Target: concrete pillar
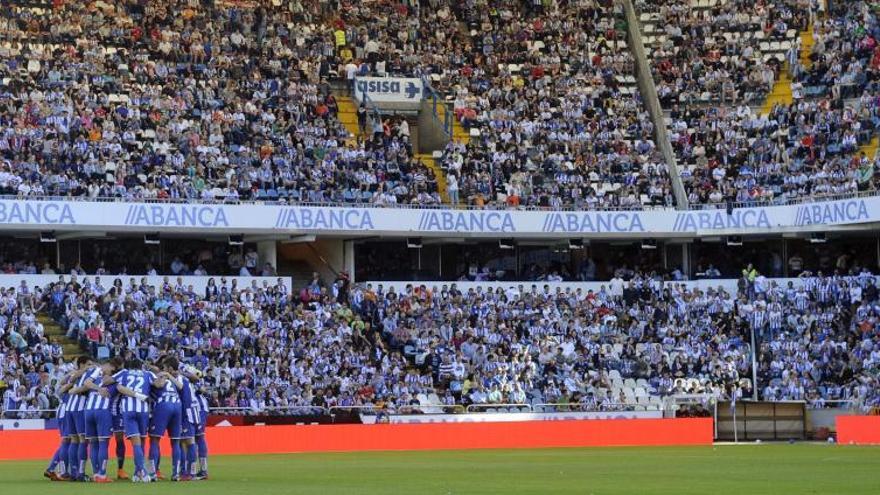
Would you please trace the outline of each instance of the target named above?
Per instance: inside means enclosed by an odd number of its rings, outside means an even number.
[[[270,263],[275,270],[278,270],[277,241],[263,241],[257,243],[257,250],[260,261],[260,265],[258,267],[258,273],[252,275],[256,275],[263,270],[261,269],[265,263]]]
[[[343,242],[343,266],[344,271],[348,272],[351,281],[354,282],[355,280],[355,241],[348,240]]]
[[[692,275],[691,270],[690,253],[691,243],[682,243],[682,263],[681,270],[684,275],[690,279]]]

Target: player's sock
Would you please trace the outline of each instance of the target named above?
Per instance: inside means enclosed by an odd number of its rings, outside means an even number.
[[[48,471],[53,471],[57,468],[61,458],[62,448],[62,443],[56,450],[46,469]]]
[[[196,437],[196,439],[198,450],[199,463],[201,471],[207,473],[207,466],[208,448],[204,434]]]
[[[155,438],[151,438],[149,448],[149,456],[151,469],[151,473],[155,473],[159,470],[160,454],[159,441]]]
[[[69,442],[66,440],[62,442],[60,449],[58,469],[61,473],[65,474],[69,474],[69,467],[68,469],[69,462]]]
[[[174,477],[180,475],[181,459],[181,446],[179,440],[172,440],[172,476]]]
[[[186,468],[184,474],[191,475],[195,474],[194,471],[197,456],[196,453],[196,447],[194,443],[187,446],[186,459]]]
[[[72,479],[73,478],[77,477],[79,472],[79,442],[75,443],[71,443],[69,447],[68,466],[69,473]]]
[[[100,453],[99,442],[100,441],[96,438],[90,440],[90,450],[91,454],[90,458],[91,462],[93,475],[97,475],[100,474],[100,465],[101,461],[99,453]]]
[[[125,440],[117,440],[116,445],[117,469],[122,469],[124,465],[126,451]]]
[[[99,452],[98,459],[99,457],[98,465],[100,474],[103,476],[106,476],[107,466],[109,454],[109,438],[104,438],[99,441],[98,453]]]
[[[137,445],[133,445],[135,468],[135,472],[138,474],[143,474],[145,471],[145,462],[143,445],[139,444]]]
[[[158,438],[155,443],[156,443],[156,448],[155,467],[155,471],[157,474],[160,470],[161,458],[161,454],[160,441]],[[151,446],[152,448],[152,444],[151,442]]]
[[[85,473],[86,463],[88,459],[88,442],[82,441],[77,445],[79,446],[78,469],[78,475],[83,476]]]

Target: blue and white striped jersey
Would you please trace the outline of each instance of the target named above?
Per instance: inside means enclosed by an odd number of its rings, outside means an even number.
[[[170,403],[180,403],[181,401],[178,389],[171,380],[167,380],[164,387],[154,390],[154,396],[157,403],[169,402]]]
[[[59,405],[56,412],[56,416],[58,420],[65,418],[67,409],[67,405],[70,398],[69,394],[67,392],[59,393],[61,387],[67,384],[70,378],[70,375],[66,375],[57,385],[55,392],[59,399]]]
[[[122,400],[125,396],[117,392],[113,386],[111,389],[110,407],[110,411],[112,416],[118,416],[122,414],[122,410],[121,406]]]
[[[199,411],[200,411],[198,396],[196,387],[186,376],[180,376],[183,386],[180,392],[182,405],[186,419],[193,424],[198,424],[200,419]]]
[[[199,404],[199,408],[201,412],[208,412],[209,410],[209,404],[207,399],[204,394],[200,393],[197,393],[198,402]]]
[[[122,370],[114,375],[116,382],[134,391],[149,397],[153,382],[156,378],[152,372],[141,370]],[[122,412],[150,413],[150,406],[148,400],[140,400],[134,397],[123,396],[122,401]]]
[[[87,394],[71,394],[69,397],[67,411],[70,412],[82,412],[85,408]],[[83,386],[89,378],[92,373],[100,369],[96,367],[88,370],[76,381],[74,388]]]
[[[108,410],[110,406],[110,398],[102,396],[96,391],[91,391],[87,394],[86,399],[85,410]],[[95,385],[102,386],[104,375],[102,368],[97,367],[95,372],[91,373],[88,380],[95,384]]]
[[[61,400],[56,412],[56,416],[58,420],[62,420],[66,417],[67,399],[67,395],[66,393],[62,395]]]

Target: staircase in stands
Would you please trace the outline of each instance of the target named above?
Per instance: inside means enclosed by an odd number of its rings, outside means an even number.
[[[340,121],[354,138],[355,143],[360,136],[357,116],[357,107],[351,96],[344,96],[336,95],[336,99],[338,108],[338,118]]]
[[[800,63],[806,68],[812,67],[812,61],[810,57],[815,41],[813,34],[813,26],[812,24],[805,30],[800,33],[801,46],[800,53]]]
[[[765,115],[770,113],[774,106],[778,104],[785,105],[790,105],[793,101],[793,97],[791,89],[792,80],[790,76],[790,68],[787,62],[786,62],[779,75],[770,94],[768,96],[762,108],[761,113]],[[804,68],[809,68],[812,64],[810,56],[815,41],[813,37],[813,26],[812,24],[805,30],[800,32],[800,46],[799,59]]]
[[[37,320],[43,325],[44,335],[49,342],[61,345],[63,352],[64,359],[68,361],[84,354],[78,343],[74,340],[66,336],[66,331],[46,313],[37,313]]]
[[[861,146],[858,153],[864,153],[868,159],[873,160],[877,152],[880,147],[880,137],[874,136],[869,142]]]
[[[447,177],[438,160],[435,159],[432,154],[420,153],[415,156],[428,166],[434,173],[437,179],[437,183],[442,202],[446,205],[450,203],[448,192]],[[468,144],[470,140],[470,135],[461,125],[457,118],[453,116],[452,120],[453,126],[451,140],[457,142]],[[445,104],[441,104],[437,106],[438,118],[439,122],[445,122],[447,108]]]
[[[356,104],[351,97],[337,94],[336,98],[338,109],[338,118],[353,137],[355,142],[362,137],[358,125]],[[415,157],[431,169],[435,175],[442,201],[445,205],[450,203],[447,188],[446,175],[438,162],[431,153],[420,153],[416,152]],[[471,136],[461,125],[456,118],[453,118],[452,141],[468,144]],[[447,112],[446,105],[438,105],[438,119],[443,123]],[[415,149],[419,149],[417,143],[413,143]]]

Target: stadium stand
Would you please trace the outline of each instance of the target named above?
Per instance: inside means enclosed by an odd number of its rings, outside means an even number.
[[[658,84],[658,94],[663,104],[741,104],[759,103],[770,93],[788,53],[797,48],[799,30],[806,29],[810,13],[809,0],[755,2],[731,0],[673,0],[654,2],[636,2],[642,24],[643,41],[654,61],[653,67]]]
[[[338,281],[324,286],[319,278],[297,292],[280,285],[245,286],[209,285],[203,294],[169,280],[162,286],[116,279],[110,287],[73,276],[43,288],[22,286],[4,293],[4,318],[13,322],[3,339],[6,409],[47,409],[45,393],[69,366],[62,358],[61,346],[47,338],[36,314],[45,312],[91,355],[134,355],[147,360],[169,352],[206,371],[215,407],[227,407],[239,412],[264,413],[276,408],[380,405],[394,410],[412,406],[425,413],[467,404],[578,404],[585,409],[658,408],[664,395],[707,392],[724,399],[733,390],[751,396],[751,333],[758,344],[758,393],[767,400],[806,400],[819,407],[826,401],[848,400],[866,409],[880,404],[875,372],[880,360],[877,332],[878,294],[875,278],[866,271],[853,275],[828,277],[805,272],[799,280],[785,284],[747,272],[734,295],[719,287],[704,290],[637,276],[628,282],[616,277],[597,291],[516,285],[459,290],[455,284],[429,288],[424,285],[389,288]]]
[[[876,16],[867,1],[838,2],[828,13],[811,1],[674,0],[636,3],[653,77],[681,175],[675,177],[656,142],[656,123],[639,88],[623,3],[610,0],[542,2],[268,2],[165,0],[157,2],[22,2],[3,6],[0,18],[0,156],[0,193],[17,198],[241,201],[436,206],[444,202],[478,208],[544,208],[581,210],[674,208],[673,183],[681,179],[694,206],[800,202],[875,191],[878,114]],[[84,276],[82,265],[47,287],[21,285],[0,294],[0,353],[6,414],[28,418],[52,407],[54,380],[71,367],[69,352],[154,359],[169,352],[207,371],[212,406],[253,413],[279,408],[375,405],[432,412],[472,404],[559,404],[598,409],[657,408],[670,393],[707,393],[723,399],[746,393],[773,400],[852,401],[860,408],[878,407],[878,293],[870,269],[813,275],[799,266],[800,280],[782,286],[747,268],[736,289],[688,287],[665,259],[602,268],[614,277],[602,289],[479,288],[411,286],[385,290],[345,278],[297,285],[211,285],[202,293],[172,280],[158,285],[106,275],[131,270],[153,275],[151,259],[123,248],[93,255],[88,268],[108,285]],[[430,155],[421,152],[406,116],[379,114],[346,94],[355,76],[419,76],[447,100],[456,120],[447,144]],[[275,275],[277,266],[247,265],[225,249],[180,251],[159,266],[160,273]],[[67,272],[60,263],[30,252],[3,267],[9,273]],[[521,277],[557,281],[564,275],[533,262]],[[595,263],[590,274],[565,273],[567,279],[596,280]]]
[[[872,65],[876,31],[876,17],[865,2],[837,2],[832,12],[824,12],[824,2],[803,1],[749,2],[717,0],[673,2],[638,2],[643,39],[651,54],[658,94],[667,113],[667,120],[690,204],[730,204],[780,203],[841,196],[874,189],[876,153],[876,93]],[[843,36],[853,44],[841,43]]]
[[[320,56],[334,50],[324,33],[291,12],[243,8],[167,1],[163,2],[97,3],[63,2],[54,8],[29,4],[6,7],[3,51],[9,62],[3,66],[4,132],[0,140],[5,160],[0,184],[4,193],[21,197],[56,196],[229,200],[248,199],[315,202],[437,203],[439,198],[432,170],[415,160],[404,122],[374,122],[375,131],[361,136],[360,143],[349,143],[351,136],[338,119],[338,105],[326,80],[332,60]],[[180,6],[181,16],[167,15]]]
[[[491,6],[492,15],[482,16],[483,7],[421,8],[388,2],[368,2],[333,15],[321,10],[322,2],[304,2],[299,13],[285,4],[268,10],[218,4],[191,7],[185,2],[85,4],[64,2],[52,9],[38,3],[8,7],[4,52],[10,59],[3,74],[8,128],[1,139],[6,161],[0,185],[5,193],[22,197],[67,196],[229,200],[249,199],[314,202],[438,203],[445,197],[472,204],[639,208],[671,204],[669,172],[655,149],[652,124],[639,99],[620,8],[604,1],[532,10],[528,2]],[[328,81],[352,79],[355,75],[427,74],[454,102],[455,113],[474,139],[453,141],[441,157],[443,170],[416,159],[406,119],[353,123],[350,99],[342,102],[350,130],[339,119],[340,104]],[[418,57],[454,45],[459,56],[453,61]],[[179,3],[183,14],[179,19],[165,14]],[[438,183],[452,180],[452,192],[438,190]],[[96,96],[75,104],[82,93]],[[86,69],[102,75],[97,78],[86,77]],[[402,24],[410,29],[389,32]]]
[[[626,41],[626,25],[620,5],[606,1],[562,4],[546,10],[530,2],[490,2],[486,5],[476,5],[462,14],[470,30],[474,61],[449,82],[456,114],[472,136],[467,146],[452,141],[443,152],[443,165],[455,178],[462,200],[470,205],[497,204],[555,207],[598,208],[641,208],[645,206],[669,206],[673,202],[668,171],[653,140],[654,128],[635,86],[633,60]]]

